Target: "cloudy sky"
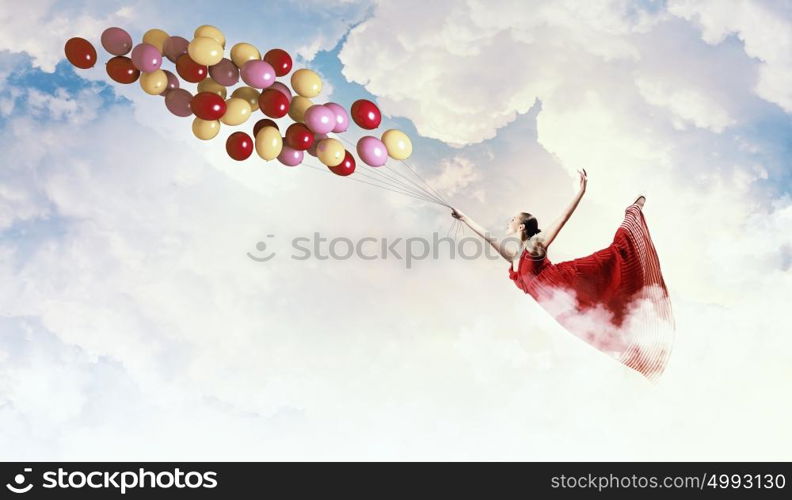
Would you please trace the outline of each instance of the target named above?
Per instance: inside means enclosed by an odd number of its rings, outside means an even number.
[[[792,327],[787,318],[792,270],[792,6],[781,0],[691,1],[372,1],[237,2],[218,11],[216,2],[74,1],[29,0],[22,10],[7,2],[0,7],[0,459],[144,460],[407,459],[552,460],[791,460]],[[674,305],[678,338],[665,376],[655,385],[573,337],[509,281],[505,261],[430,258],[407,267],[399,259],[297,260],[290,257],[294,237],[400,238],[446,236],[452,221],[445,209],[307,168],[288,168],[254,158],[241,164],[226,158],[223,145],[231,127],[207,144],[192,137],[189,120],[167,114],[161,99],[110,81],[101,65],[77,72],[62,58],[65,39],[81,35],[97,44],[103,28],[121,25],[137,40],[153,26],[189,38],[196,26],[209,23],[223,29],[230,44],[245,40],[263,50],[281,46],[325,78],[322,100],[376,99],[386,116],[384,126],[402,128],[414,139],[413,165],[458,207],[497,232],[516,211],[532,211],[541,222],[554,218],[574,195],[577,168],[589,171],[589,188],[578,210],[552,246],[550,258],[558,263],[608,246],[627,206],[639,193],[648,196],[645,213]],[[253,261],[261,241],[277,255],[267,262]]]

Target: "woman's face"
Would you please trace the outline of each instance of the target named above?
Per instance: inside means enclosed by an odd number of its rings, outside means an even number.
[[[521,232],[523,224],[521,221],[521,212],[513,216],[507,225],[506,230],[507,235],[515,234]]]

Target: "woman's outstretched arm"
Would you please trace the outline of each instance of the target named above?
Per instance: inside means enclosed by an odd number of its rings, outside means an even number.
[[[462,221],[472,230],[486,241],[505,259],[511,263],[515,257],[515,253],[509,249],[500,241],[496,238],[490,235],[487,230],[464,214],[456,209],[452,209],[452,215],[453,217]]]
[[[578,171],[580,178],[580,187],[578,192],[575,197],[558,219],[541,231],[543,241],[543,245],[546,249],[551,244],[577,207],[585,192],[587,181],[587,174],[584,168],[582,171]]]

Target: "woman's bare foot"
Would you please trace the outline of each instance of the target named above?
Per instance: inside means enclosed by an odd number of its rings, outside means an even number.
[[[634,204],[638,204],[642,209],[644,205],[646,200],[645,196],[641,195],[635,200]]]

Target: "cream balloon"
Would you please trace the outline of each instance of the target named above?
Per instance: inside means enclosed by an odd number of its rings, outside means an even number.
[[[194,33],[194,38],[201,37],[207,37],[215,39],[221,46],[225,47],[226,40],[224,35],[217,27],[210,25],[202,25],[197,28]]]
[[[277,128],[270,126],[265,126],[256,134],[255,141],[255,146],[257,154],[263,159],[267,161],[274,160],[281,153],[283,146],[283,140]]]
[[[410,157],[413,148],[409,137],[401,131],[396,129],[389,129],[382,134],[381,140],[385,145],[389,156],[396,160],[404,160]]]
[[[226,101],[226,112],[220,119],[222,123],[231,126],[239,125],[247,121],[251,114],[251,108],[246,99],[235,97],[237,98],[232,97]]]
[[[201,65],[210,66],[217,64],[223,59],[224,51],[222,45],[212,38],[208,37],[197,37],[191,41],[188,47],[188,53],[191,59]]]
[[[238,88],[233,91],[232,96],[234,98],[241,98],[246,100],[250,106],[253,113],[259,109],[259,104],[258,102],[260,93],[257,89],[247,86],[243,86]]]
[[[322,87],[322,82],[318,74],[308,69],[303,68],[298,70],[292,74],[291,81],[291,85],[295,92],[301,96],[308,98],[316,97],[321,91]]]
[[[304,121],[304,116],[307,109],[313,105],[313,102],[309,99],[300,95],[295,95],[292,99],[290,104],[288,113],[291,118],[296,122],[301,123]]]
[[[204,120],[200,118],[195,118],[192,125],[193,134],[199,139],[204,140],[210,140],[217,136],[221,127],[219,120]]]
[[[168,77],[164,70],[159,69],[155,71],[141,74],[139,80],[141,88],[148,94],[153,95],[160,95],[167,89],[168,83]]]
[[[168,33],[160,29],[149,29],[143,36],[142,42],[155,46],[162,54],[164,49],[163,49],[165,42],[170,36]]]
[[[197,86],[197,93],[205,92],[209,92],[217,94],[225,99],[227,95],[227,91],[226,87],[221,85],[215,81],[211,77],[207,77],[200,81]]]
[[[345,157],[346,152],[342,143],[336,139],[328,138],[320,141],[316,147],[317,156],[322,163],[329,167],[335,167],[342,163]]]
[[[231,49],[230,55],[232,61],[238,68],[242,68],[247,61],[252,60],[261,60],[261,55],[257,48],[250,44],[242,42],[234,45]]]

